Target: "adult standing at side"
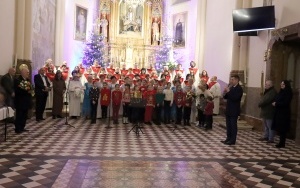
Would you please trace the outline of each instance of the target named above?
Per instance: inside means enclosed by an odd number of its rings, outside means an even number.
[[[45,75],[44,68],[40,68],[38,72],[39,73],[34,76],[35,89],[36,105],[36,121],[39,121],[44,120],[43,115],[45,109],[48,96],[48,92],[52,89],[50,87],[50,83]]]
[[[264,129],[264,135],[258,140],[262,141],[266,141],[269,143],[274,143],[274,130],[271,129],[274,116],[275,110],[274,106],[272,106],[272,102],[273,102],[275,98],[277,93],[275,87],[274,89],[273,84],[271,80],[267,80],[265,83],[265,90],[258,105],[261,109],[260,117],[263,119]]]
[[[26,67],[21,70],[21,75],[17,78],[14,80],[15,102],[16,115],[15,120],[15,132],[18,134],[23,133],[21,132],[28,131],[25,128],[28,112],[28,111],[31,107],[32,98],[31,93],[32,87],[29,78],[29,71]]]
[[[5,100],[6,105],[11,106],[9,107],[14,107],[13,102],[14,104],[14,100],[13,100],[15,96],[14,87],[14,79],[16,71],[15,68],[10,68],[8,71],[8,73],[4,75],[1,79],[1,85],[4,89],[6,93],[6,102]]]
[[[280,86],[281,88],[274,101],[272,104],[275,108],[275,110],[274,121],[272,125],[272,129],[277,130],[280,136],[280,140],[278,144],[276,144],[276,147],[279,148],[285,147],[286,137],[286,135],[290,127],[291,121],[290,122],[291,116],[291,111],[290,106],[293,94],[290,83],[288,80],[283,80]]]
[[[219,113],[219,109],[221,93],[221,89],[220,85],[217,80],[217,78],[218,77],[214,76],[211,79],[211,81],[208,85],[209,90],[213,96],[213,100],[214,106],[213,113],[214,115],[218,115]]]
[[[66,90],[66,86],[65,81],[64,81],[62,76],[62,72],[58,70],[56,73],[55,77],[53,81],[53,100],[52,113],[52,117],[54,120],[57,116],[57,118],[62,118],[63,100],[63,96]]]
[[[69,114],[71,118],[76,119],[80,116],[80,111],[81,95],[83,94],[84,88],[79,78],[79,73],[74,73],[73,75],[73,79],[69,81],[69,86],[68,84],[69,92]]]
[[[236,141],[237,133],[237,123],[238,117],[240,114],[240,104],[243,93],[243,89],[242,88],[239,84],[240,79],[238,75],[234,75],[230,77],[230,82],[229,86],[224,89],[224,99],[227,99],[226,110],[226,114],[225,112],[226,118],[226,122],[227,136],[225,140],[221,142],[227,145],[235,145]]]

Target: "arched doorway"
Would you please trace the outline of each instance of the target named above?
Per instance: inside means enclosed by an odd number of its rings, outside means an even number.
[[[270,47],[271,51],[271,55],[268,61],[269,65],[267,67],[267,77],[274,81],[274,85],[279,92],[280,86],[280,82],[283,80],[289,80],[293,89],[293,95],[291,111],[292,112],[291,117],[292,126],[290,131],[288,137],[294,139],[299,146],[300,144],[300,115],[298,112],[300,108],[300,95],[299,97],[300,89],[300,29],[300,23],[276,30],[272,32],[273,39],[277,37],[278,40]]]

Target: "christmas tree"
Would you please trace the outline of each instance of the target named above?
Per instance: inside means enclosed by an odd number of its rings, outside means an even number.
[[[93,65],[93,63],[96,59],[98,61],[100,66],[103,67],[104,65],[104,50],[105,44],[103,40],[105,38],[101,35],[97,35],[99,34],[92,33],[90,39],[86,42],[86,46],[84,50],[84,56],[82,60],[82,64],[86,67]]]
[[[174,55],[176,55],[172,48],[172,38],[167,36],[162,38],[163,44],[162,46],[158,46],[158,48],[155,54],[155,68],[158,73],[162,72],[164,67],[164,66],[168,66],[170,70],[171,69],[174,69],[177,64],[175,60],[174,62]]]

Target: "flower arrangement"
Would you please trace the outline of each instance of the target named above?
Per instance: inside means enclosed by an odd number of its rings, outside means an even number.
[[[174,70],[176,69],[177,63],[175,62],[168,61],[170,62],[166,62],[167,67],[168,65],[169,70],[173,71]]]
[[[19,85],[20,88],[29,92],[30,92],[30,91],[32,88],[31,83],[29,81],[23,80],[22,80]]]

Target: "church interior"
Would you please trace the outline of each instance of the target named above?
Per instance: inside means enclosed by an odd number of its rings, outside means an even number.
[[[39,74],[42,68],[51,85],[56,78],[56,73],[60,71],[66,87],[63,99],[62,118],[55,118],[52,113],[54,94],[50,91],[46,103],[43,121],[37,121],[35,108],[29,109],[26,127],[28,131],[17,134],[14,123],[10,121],[14,116],[14,111],[5,105],[1,106],[3,99],[0,90],[0,134],[0,187],[139,187],[300,187],[300,103],[300,46],[300,25],[299,0],[101,0],[0,0],[0,21],[2,28],[0,39],[0,55],[1,59],[0,80],[13,66],[16,76],[20,76],[24,67],[29,70],[29,78],[34,88],[34,76]],[[127,83],[126,77],[134,84],[146,80],[161,87],[167,87],[168,83],[175,87],[175,80],[179,80],[182,88],[199,88],[204,78],[208,87],[213,87],[212,81],[219,84],[220,94],[217,98],[217,111],[212,114],[213,121],[212,128],[208,130],[198,126],[196,100],[191,103],[191,124],[178,125],[174,122],[158,124],[147,122],[141,126],[129,123],[122,118],[125,107],[121,107],[118,118],[121,122],[117,124],[111,109],[113,105],[108,106],[108,119],[99,114],[99,104],[95,124],[82,114],[77,117],[72,115],[73,111],[81,112],[83,106],[84,94],[79,97],[79,108],[72,109],[68,98],[71,82],[77,75],[82,86],[91,79],[91,83],[104,81],[111,86],[113,76],[121,87]],[[287,140],[284,146],[279,148],[274,145],[282,138],[278,132],[270,143],[260,139],[266,130],[259,105],[266,92],[266,82],[271,80],[276,90],[281,92],[283,80],[287,80],[291,87],[289,129],[286,134]],[[240,112],[237,122],[237,141],[232,144],[224,144],[220,142],[228,136],[226,100],[224,98],[226,89],[232,87],[231,78],[238,74],[242,93],[239,103]],[[251,18],[235,10],[248,13],[258,7],[273,7],[273,27],[239,32],[235,30],[234,15],[240,16],[244,23]],[[259,12],[255,12],[254,17],[259,16]],[[37,105],[34,99],[32,105]]]

